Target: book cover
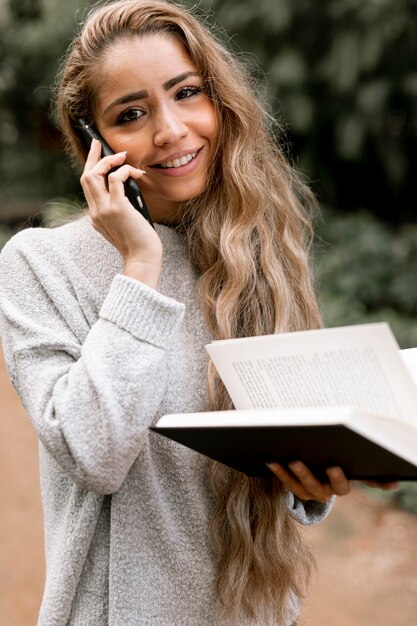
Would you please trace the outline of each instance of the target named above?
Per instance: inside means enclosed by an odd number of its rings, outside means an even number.
[[[211,342],[206,347],[236,407],[233,411],[164,416],[152,430],[250,475],[270,475],[265,463],[274,460],[284,464],[292,460],[303,460],[317,475],[325,477],[325,467],[337,465],[342,467],[349,478],[384,480],[417,480],[417,389],[411,373],[417,372],[417,349],[405,350],[403,356],[387,323],[379,323]]]

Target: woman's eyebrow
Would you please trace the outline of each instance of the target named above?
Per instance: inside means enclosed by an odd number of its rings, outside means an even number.
[[[163,82],[163,87],[166,91],[170,89],[177,84],[181,82],[187,78],[191,76],[199,76],[199,72],[195,71],[188,71],[173,78],[164,83]]]
[[[145,90],[141,90],[141,91],[129,93],[111,102],[108,107],[104,110],[103,114],[107,113],[111,108],[117,105],[124,104],[142,99],[148,97],[149,93]],[[162,86],[167,91],[177,84],[181,82],[187,78],[193,76],[199,76],[199,72],[195,71],[188,71],[166,81]]]

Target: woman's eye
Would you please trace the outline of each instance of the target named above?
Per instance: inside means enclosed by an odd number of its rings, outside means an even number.
[[[132,122],[138,119],[144,115],[144,113],[142,110],[135,108],[131,108],[124,111],[118,116],[117,121],[120,124],[126,124],[130,122]]]
[[[185,99],[202,92],[202,87],[199,87],[196,86],[192,87],[185,87],[179,90],[176,97],[181,100],[181,99]]]

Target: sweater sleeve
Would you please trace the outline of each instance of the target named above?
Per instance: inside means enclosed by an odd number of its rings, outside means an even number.
[[[287,491],[286,496],[286,501],[289,512],[297,521],[304,525],[312,525],[317,524],[324,520],[329,514],[333,506],[335,500],[335,496],[327,503],[312,500],[310,501],[303,501],[296,497],[291,491]]]
[[[185,306],[137,281],[121,275],[115,276],[101,308],[98,320],[89,328],[82,310],[64,275],[51,266],[50,259],[37,260],[27,246],[19,245],[19,235],[6,245],[0,257],[0,326],[5,357],[11,379],[46,449],[69,476],[83,489],[106,494],[118,490],[138,455],[163,396],[167,380],[166,355],[182,321]],[[87,328],[84,338],[78,331],[81,320]]]

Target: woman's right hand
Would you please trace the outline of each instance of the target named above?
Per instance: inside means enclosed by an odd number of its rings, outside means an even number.
[[[124,152],[101,158],[101,145],[98,140],[93,139],[81,179],[81,183],[88,205],[93,227],[105,237],[122,255],[124,262],[124,275],[137,279],[151,287],[156,288],[159,280],[162,264],[162,243],[156,232],[143,216],[136,210],[125,195],[123,184],[129,176],[136,179],[140,179],[145,172],[125,163],[126,153]],[[109,174],[110,170],[115,167],[119,168]]]

